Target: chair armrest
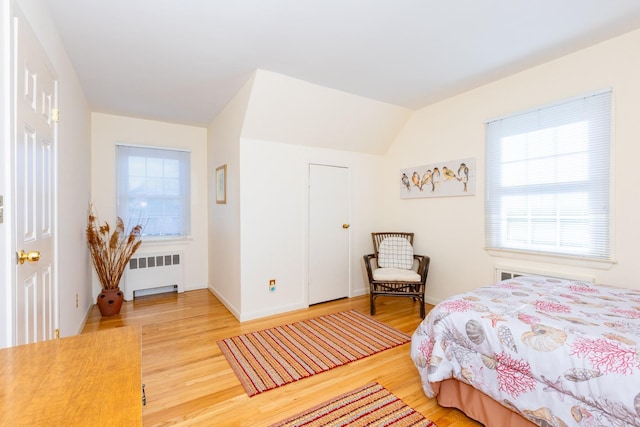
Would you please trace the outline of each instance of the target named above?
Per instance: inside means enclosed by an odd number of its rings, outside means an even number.
[[[430,257],[423,255],[414,254],[414,259],[417,259],[419,262],[417,273],[420,274],[422,283],[425,283],[428,274],[430,262]]]
[[[369,280],[370,282],[373,281],[373,269],[371,263],[371,262],[374,258],[376,261],[376,266],[377,264],[377,258],[375,254],[367,254],[363,256],[363,257]]]

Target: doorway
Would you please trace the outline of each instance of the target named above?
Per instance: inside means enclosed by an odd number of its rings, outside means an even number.
[[[309,294],[308,303],[313,304],[333,300],[349,296],[350,280],[349,234],[350,230],[349,217],[350,188],[349,169],[344,167],[314,164],[309,164],[309,279],[308,286]]]

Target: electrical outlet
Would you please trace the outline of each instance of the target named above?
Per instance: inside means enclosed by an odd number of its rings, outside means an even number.
[[[274,292],[276,288],[276,280],[274,279],[270,279],[269,282],[269,290],[270,292]]]
[[[79,296],[77,292],[76,294],[76,308],[80,307],[79,306]]]

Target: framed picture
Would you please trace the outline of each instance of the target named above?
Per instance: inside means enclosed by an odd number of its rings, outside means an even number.
[[[226,174],[227,166],[226,164],[216,168],[215,179],[216,187],[216,204],[226,204]]]
[[[400,170],[400,173],[398,181],[400,189],[400,197],[404,199],[409,198],[435,197],[450,196],[464,196],[475,195],[476,187],[476,162],[474,158],[461,159],[413,167]]]

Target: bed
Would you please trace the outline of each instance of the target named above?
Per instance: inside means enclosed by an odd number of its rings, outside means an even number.
[[[640,291],[574,281],[537,277],[517,277],[452,297],[438,304],[419,325],[412,337],[411,356],[419,372],[424,391],[428,397],[436,397],[442,406],[456,407],[487,426],[640,426]]]

